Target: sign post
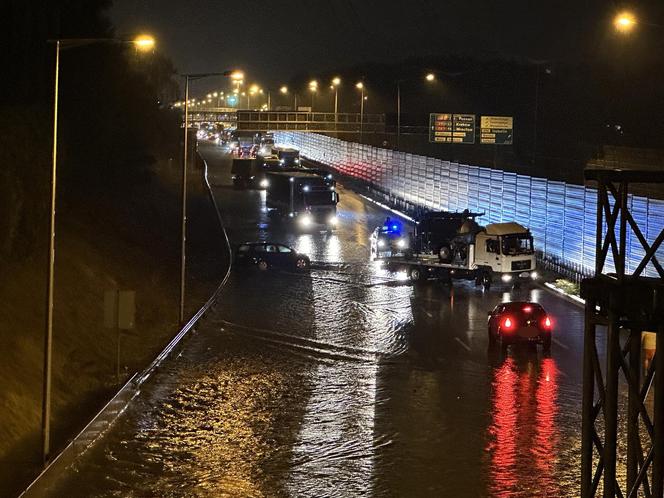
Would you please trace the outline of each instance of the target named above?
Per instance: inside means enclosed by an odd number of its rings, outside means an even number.
[[[120,365],[121,351],[121,330],[129,330],[134,328],[135,322],[135,291],[129,291],[111,290],[104,293],[104,327],[116,330],[116,381],[119,386],[121,379],[121,369]]]

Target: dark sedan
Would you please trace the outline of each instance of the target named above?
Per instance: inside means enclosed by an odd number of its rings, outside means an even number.
[[[551,347],[553,322],[541,305],[531,302],[510,302],[498,304],[489,314],[488,325],[489,345],[494,345],[498,342],[505,346],[519,342],[542,344],[545,352],[549,352]]]
[[[241,244],[236,251],[235,263],[240,266],[254,266],[261,270],[266,270],[270,268],[274,268],[304,270],[310,268],[310,260],[308,256],[297,252],[291,248],[282,244],[271,242],[253,242]]]

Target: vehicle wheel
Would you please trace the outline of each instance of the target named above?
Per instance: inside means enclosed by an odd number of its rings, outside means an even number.
[[[424,280],[424,273],[421,268],[417,267],[413,267],[410,271],[409,276],[411,281],[416,282],[420,282]]]
[[[546,353],[550,353],[551,349],[551,344],[552,342],[551,337],[550,335],[546,335],[543,342],[543,352]]]
[[[449,246],[445,245],[441,246],[438,252],[439,257],[440,261],[444,263],[448,263],[451,261],[452,257],[452,252]]]
[[[295,263],[296,269],[301,270],[307,269],[310,265],[309,261],[304,258],[298,258]]]
[[[489,291],[491,286],[492,281],[491,276],[489,273],[486,272],[482,274],[481,280],[481,284],[484,291]]]
[[[496,344],[496,337],[491,333],[491,329],[489,327],[488,333],[489,347],[493,348]]]
[[[268,270],[269,266],[267,262],[264,260],[259,260],[256,265],[259,270],[264,271]]]

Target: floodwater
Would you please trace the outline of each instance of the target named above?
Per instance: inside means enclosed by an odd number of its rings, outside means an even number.
[[[232,243],[261,239],[282,242],[310,255],[314,264],[310,273],[234,271],[212,315],[206,319],[178,357],[167,362],[108,434],[54,491],[52,496],[264,496],[343,497],[350,496],[551,497],[578,496],[579,486],[582,328],[583,310],[534,286],[516,290],[494,288],[486,294],[471,283],[456,283],[452,289],[436,283],[415,286],[369,261],[368,235],[387,216],[384,211],[340,186],[339,227],[334,233],[299,234],[267,218],[262,191],[234,191],[230,185],[230,161],[216,146],[200,146],[213,175],[216,194]],[[535,349],[516,348],[505,355],[487,350],[487,311],[507,298],[540,301],[555,319],[555,340],[550,358]]]

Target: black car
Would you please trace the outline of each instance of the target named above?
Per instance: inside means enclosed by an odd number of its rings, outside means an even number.
[[[261,270],[266,270],[272,267],[286,269],[304,270],[310,268],[310,260],[308,256],[297,252],[291,248],[282,244],[271,242],[251,242],[242,244],[236,250],[235,264],[242,266],[255,266]]]
[[[497,305],[488,315],[488,330],[489,344],[493,345],[499,340],[503,347],[518,342],[537,343],[542,344],[545,352],[550,351],[551,345],[553,324],[551,319],[544,309],[540,304],[532,302],[508,302]]]

